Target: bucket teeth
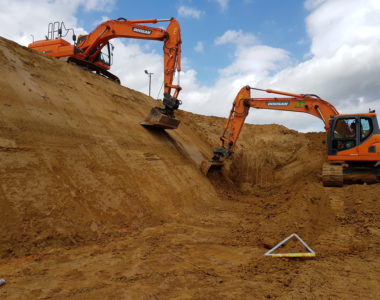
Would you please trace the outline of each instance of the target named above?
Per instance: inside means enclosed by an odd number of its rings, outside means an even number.
[[[175,129],[179,126],[180,122],[181,121],[176,119],[168,116],[163,113],[162,112],[160,108],[156,107],[155,107],[153,108],[152,108],[148,116],[144,121],[140,123],[142,126],[146,126],[159,128],[166,129]]]

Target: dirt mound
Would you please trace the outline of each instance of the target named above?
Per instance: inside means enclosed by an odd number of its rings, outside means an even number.
[[[179,111],[180,127],[175,131],[149,130],[138,125],[156,102],[145,95],[121,86],[68,64],[27,49],[4,39],[0,39],[0,216],[0,277],[8,281],[0,289],[0,299],[260,299],[267,298],[290,299],[374,299],[380,296],[379,256],[380,234],[380,185],[353,185],[340,188],[322,188],[319,176],[326,149],[321,142],[326,136],[322,133],[302,134],[278,125],[245,125],[234,156],[224,170],[208,179],[197,169],[203,159],[210,156],[224,125],[225,118],[207,117]],[[265,252],[293,232],[301,236],[318,255],[314,260],[264,258]],[[291,251],[291,243],[286,250]]]

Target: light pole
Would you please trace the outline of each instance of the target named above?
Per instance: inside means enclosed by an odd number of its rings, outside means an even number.
[[[149,96],[151,96],[151,76],[155,73],[151,73],[146,70],[145,69],[145,73],[149,76]]]

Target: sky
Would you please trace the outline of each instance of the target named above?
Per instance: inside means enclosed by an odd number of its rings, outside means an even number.
[[[0,36],[13,40],[25,46],[34,40],[43,39],[47,32],[48,22],[64,21],[67,27],[73,27],[77,35],[90,32],[103,21],[123,17],[130,20],[175,17],[180,21],[182,36],[182,70],[180,76],[182,109],[201,114],[228,117],[232,102],[241,87],[248,85],[265,89],[273,89],[302,94],[316,94],[333,104],[340,113],[353,113],[368,112],[368,108],[380,110],[380,0],[202,0],[147,0],[143,1],[111,0],[0,0]],[[152,71],[152,97],[162,98],[163,65],[162,42],[127,39],[114,39],[114,62],[111,71],[121,79],[122,85],[148,94],[148,78],[144,70]],[[324,130],[322,121],[308,114],[251,109],[247,122],[255,124],[281,124],[289,128],[304,132]],[[251,97],[266,97],[271,95],[256,91]],[[150,26],[166,28],[165,22]]]

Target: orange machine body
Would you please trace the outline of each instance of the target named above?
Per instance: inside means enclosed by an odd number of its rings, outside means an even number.
[[[70,56],[74,56],[74,46],[65,40],[58,38],[59,39],[37,41],[29,45],[28,47],[44,53],[50,56],[56,57],[57,58]]]

